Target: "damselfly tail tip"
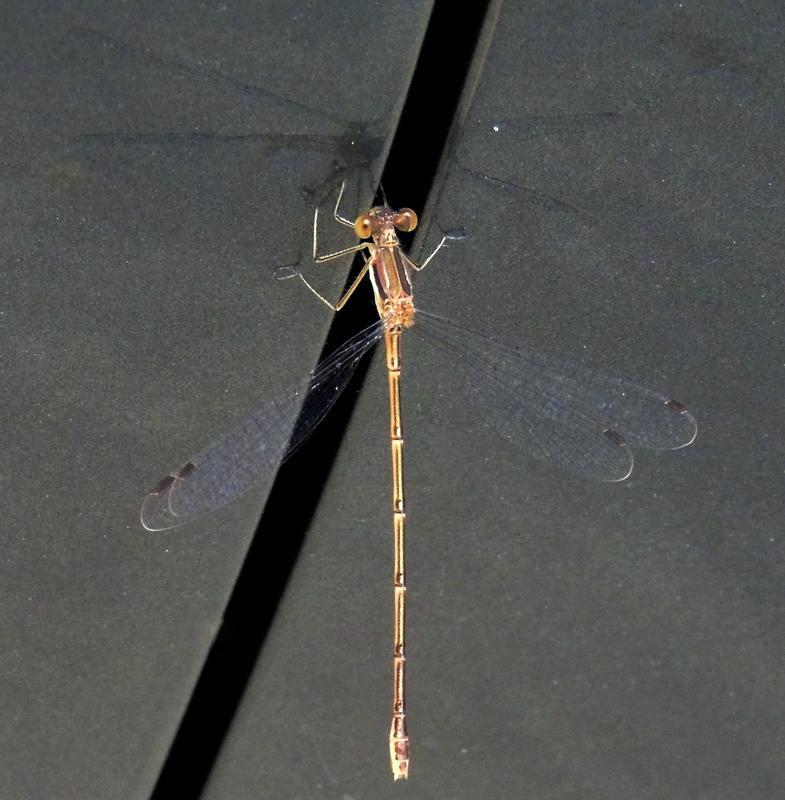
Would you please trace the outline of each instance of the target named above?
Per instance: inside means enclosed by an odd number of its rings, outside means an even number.
[[[409,741],[405,729],[405,722],[403,718],[397,716],[393,718],[390,733],[389,742],[391,766],[394,780],[408,779],[409,757]]]
[[[397,760],[393,759],[391,763],[392,763],[393,778],[395,781],[408,779],[408,771],[409,763],[408,758],[404,760]]]

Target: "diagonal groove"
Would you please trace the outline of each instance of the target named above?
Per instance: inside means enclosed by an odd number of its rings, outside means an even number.
[[[281,467],[224,615],[223,623],[211,648],[152,795],[152,800],[163,800],[176,796],[182,800],[195,800],[201,795],[245,690],[312,519],[350,419],[368,364],[367,359],[328,417],[300,450]],[[476,59],[476,47],[485,16],[498,10],[498,3],[481,2],[469,4],[458,15],[449,0],[436,0],[381,181],[392,204],[422,209],[430,191]],[[335,315],[322,352],[322,358],[374,319],[373,305],[367,297],[353,299],[341,313]]]

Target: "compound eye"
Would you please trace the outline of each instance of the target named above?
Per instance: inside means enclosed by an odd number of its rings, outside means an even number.
[[[396,228],[403,232],[409,232],[414,230],[417,226],[418,222],[418,218],[415,212],[411,209],[407,208],[403,208],[396,212],[393,218],[393,223]]]
[[[355,220],[354,229],[356,234],[359,239],[366,239],[371,237],[371,219],[366,215],[361,215]]]

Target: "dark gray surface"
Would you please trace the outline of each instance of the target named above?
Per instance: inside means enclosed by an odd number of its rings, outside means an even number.
[[[211,518],[170,534],[145,534],[137,518],[143,493],[167,470],[177,467],[264,398],[306,375],[320,352],[331,316],[294,282],[276,282],[272,270],[309,252],[311,201],[301,195],[304,187],[319,196],[350,166],[384,154],[415,60],[430,5],[267,2],[223,5],[163,4],[4,4],[0,46],[2,54],[2,311],[3,461],[2,649],[0,702],[4,712],[0,795],[11,798],[148,798],[219,622],[269,486]],[[358,23],[372,11],[397,57],[381,71],[374,68],[377,44],[358,34]],[[324,292],[335,295],[345,279],[347,265],[338,264],[319,280]]]
[[[782,547],[783,491],[781,217],[783,202],[783,15],[777,3],[716,3],[705,10],[671,4],[602,3],[584,7],[550,3],[505,6],[435,215],[445,227],[465,224],[472,238],[450,247],[417,283],[419,304],[496,332],[499,337],[597,364],[670,392],[693,408],[700,426],[696,444],[676,453],[640,454],[632,478],[623,484],[596,484],[562,475],[509,449],[466,413],[438,422],[438,400],[454,392],[449,370],[412,341],[405,343],[404,417],[407,445],[411,779],[406,787],[393,786],[387,761],[391,635],[389,465],[383,361],[377,358],[286,595],[206,797],[387,797],[405,792],[412,797],[773,798],[783,792]]]

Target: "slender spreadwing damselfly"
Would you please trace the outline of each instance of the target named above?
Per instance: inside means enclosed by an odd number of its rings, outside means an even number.
[[[367,253],[364,265],[344,295],[334,305],[321,295],[300,272],[292,272],[324,303],[338,312],[369,273],[380,320],[355,335],[314,369],[307,381],[265,404],[156,485],[142,502],[141,521],[151,531],[170,529],[218,509],[254,486],[272,478],[282,460],[293,453],[326,415],[350,379],[359,361],[382,339],[385,343],[390,405],[394,563],[393,705],[388,747],[395,779],[408,776],[409,754],[405,700],[405,604],[403,435],[400,394],[402,332],[410,328],[446,355],[466,397],[486,423],[507,440],[535,457],[580,475],[606,481],[623,481],[633,468],[632,446],[658,450],[675,450],[689,445],[696,437],[696,421],[680,402],[629,381],[612,377],[590,367],[573,365],[562,359],[511,346],[414,306],[411,273],[424,269],[450,237],[444,235],[434,251],[418,266],[402,252],[397,233],[415,230],[418,220],[413,210],[376,206],[352,221],[340,215],[343,185],[333,212],[334,221],[353,229],[360,242],[333,253],[317,255],[318,207],[313,219],[313,260],[320,263],[363,250]]]

